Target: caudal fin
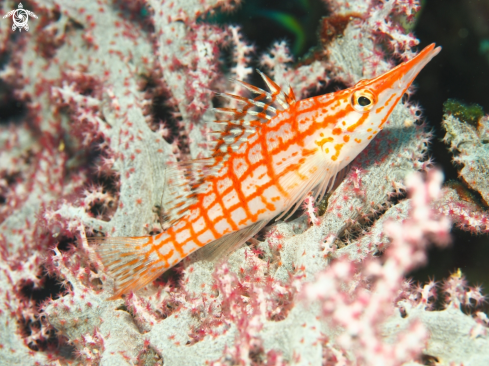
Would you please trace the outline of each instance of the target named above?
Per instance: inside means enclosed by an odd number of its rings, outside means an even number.
[[[130,291],[135,291],[143,287],[158,277],[166,270],[165,263],[161,261],[155,251],[151,250],[153,246],[153,239],[150,235],[146,237],[93,237],[87,238],[88,242],[96,245],[96,252],[100,257],[107,271],[115,280],[115,294],[110,299],[118,299],[124,294]]]

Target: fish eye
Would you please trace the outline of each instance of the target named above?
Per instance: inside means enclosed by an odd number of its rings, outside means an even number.
[[[371,100],[368,98],[364,96],[360,96],[358,99],[358,104],[361,106],[369,106],[367,105],[371,104]]]
[[[357,111],[362,113],[367,111],[371,109],[372,108],[376,101],[374,94],[369,90],[365,89],[366,90],[359,90],[355,91],[352,95],[351,103],[354,109]]]

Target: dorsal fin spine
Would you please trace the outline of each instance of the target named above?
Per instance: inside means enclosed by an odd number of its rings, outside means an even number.
[[[212,108],[215,112],[225,116],[215,121],[212,130],[208,132],[212,139],[206,143],[213,153],[210,158],[178,163],[174,168],[169,168],[167,176],[167,184],[171,185],[164,196],[164,202],[163,207],[167,210],[163,214],[170,224],[175,223],[197,199],[197,195],[205,191],[208,186],[208,177],[215,176],[222,168],[229,157],[259,129],[277,114],[295,103],[295,96],[291,89],[286,93],[271,79],[258,70],[258,74],[262,77],[270,92],[242,81],[234,80],[256,96],[252,98],[227,93],[215,92],[216,96],[225,98],[239,103],[238,108],[226,107]]]

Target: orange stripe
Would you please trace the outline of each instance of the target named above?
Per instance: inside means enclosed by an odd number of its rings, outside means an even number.
[[[215,218],[213,222],[214,226],[224,218],[235,232],[239,229],[231,219],[229,211],[224,204],[223,199],[227,191],[227,190],[223,192],[222,196],[218,191],[217,184],[219,180],[225,179],[225,177],[213,180],[213,188],[215,192],[216,198],[215,203],[220,205],[223,215]],[[237,178],[232,168],[233,165],[231,161],[229,163],[228,178],[230,175]],[[228,189],[233,188],[232,184]],[[234,160],[233,158],[229,160]],[[234,182],[234,179],[231,180]]]
[[[276,175],[273,163],[273,156],[287,150],[290,146],[296,144],[302,147],[306,138],[314,134],[318,128],[325,128],[347,114],[349,110],[342,110],[323,117],[324,121],[320,123],[312,123],[308,129],[299,133],[295,107],[297,104],[288,109],[290,117],[273,127],[268,124],[261,125],[256,131],[258,135],[255,143],[248,145],[243,154],[233,153],[223,166],[228,169],[227,174],[218,178],[210,176],[206,181],[211,183],[213,188],[211,192],[198,195],[198,201],[187,210],[200,209],[200,216],[204,219],[205,228],[196,233],[186,216],[182,220],[186,223],[177,230],[174,226],[167,230],[168,238],[152,248],[160,255],[159,250],[163,245],[171,245],[178,251],[182,258],[186,256],[182,248],[188,241],[178,245],[175,239],[177,233],[188,229],[190,233],[190,240],[194,241],[197,245],[202,244],[197,237],[209,230],[216,240],[222,236],[215,229],[215,225],[224,218],[234,231],[239,230],[241,225],[232,221],[230,213],[239,208],[243,208],[246,215],[246,220],[240,220],[246,222],[250,220],[256,222],[261,211],[252,216],[248,203],[259,195],[269,210],[274,210],[275,206],[267,201],[263,191],[274,185],[285,197],[289,196],[288,192],[280,185],[279,180],[284,175],[297,170],[301,167],[301,163],[297,164],[291,164],[283,170],[280,174]],[[241,183],[261,165],[265,165],[270,181],[256,188],[256,192],[245,197]],[[269,150],[266,138],[268,133],[278,131],[286,123],[291,124],[293,136],[287,141],[279,140],[273,149]],[[223,215],[210,221],[207,211],[203,207],[203,201],[207,195],[212,193],[216,194],[216,204],[220,205]],[[234,158],[243,158],[249,165],[239,180],[233,169]],[[252,165],[248,157],[250,150],[258,144],[261,146],[262,160]],[[339,101],[336,97],[321,105],[316,99],[312,106],[301,111],[302,114],[313,110],[317,111]],[[224,205],[222,198],[235,189],[240,202],[228,207]],[[216,187],[218,180],[229,178],[234,183],[219,195]],[[156,235],[155,239],[160,239],[163,233]],[[341,147],[336,146],[337,156]],[[315,153],[315,150],[310,150],[309,153]],[[343,95],[343,91],[337,95]],[[304,175],[301,179],[307,179]],[[169,265],[166,259],[165,264]],[[261,97],[256,99],[260,101]]]
[[[370,112],[366,112],[360,117],[356,123],[348,127],[347,130],[348,132],[352,132],[356,130],[355,129],[363,124],[370,114]]]
[[[382,127],[389,117],[390,117],[391,113],[396,106],[401,97],[399,97],[394,103],[389,110],[386,115],[382,120],[380,124],[377,126],[381,129],[384,128]]]

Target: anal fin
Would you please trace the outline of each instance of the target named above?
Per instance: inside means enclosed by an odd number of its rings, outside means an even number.
[[[196,252],[196,259],[212,261],[230,254],[237,249],[249,239],[258,233],[268,222],[268,220],[261,220],[247,227],[232,233],[231,233],[208,244]]]
[[[124,294],[130,291],[135,291],[145,286],[158,277],[166,270],[165,263],[161,261],[156,253],[151,250],[152,246],[152,237],[147,236],[145,237],[93,237],[87,238],[88,242],[96,245],[96,251],[110,276],[115,279],[115,293],[109,300],[119,299]]]

